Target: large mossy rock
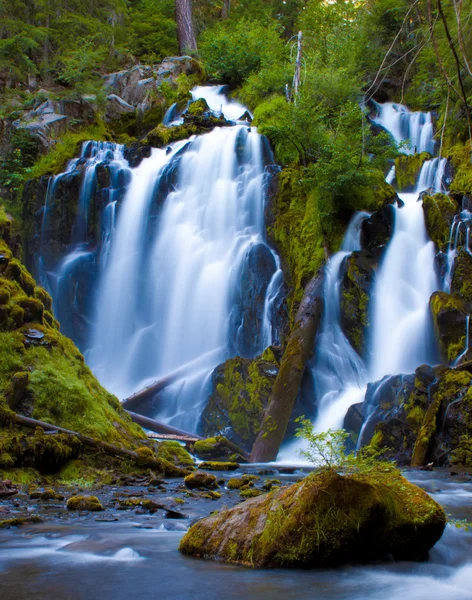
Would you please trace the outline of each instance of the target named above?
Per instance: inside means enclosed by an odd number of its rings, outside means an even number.
[[[413,192],[415,188],[417,179],[425,161],[430,159],[431,155],[427,152],[421,152],[423,153],[407,155],[401,154],[395,160],[395,178],[398,190],[402,192]]]
[[[182,553],[203,558],[221,559],[227,562],[256,567],[321,567],[380,560],[392,557],[397,560],[424,560],[432,546],[440,539],[446,524],[446,516],[442,508],[422,490],[410,483],[396,471],[376,475],[343,477],[333,472],[324,472],[310,475],[302,481],[247,501],[233,508],[203,519],[192,526],[182,540],[179,548]]]
[[[203,460],[224,461],[232,461],[245,462],[246,457],[243,450],[224,436],[216,436],[201,440],[196,441],[193,446],[193,453],[199,458]]]
[[[472,467],[472,363],[468,362],[454,369],[442,366],[432,367],[424,365],[418,368],[414,374],[393,376],[368,386],[365,403],[350,406],[342,426],[350,433],[353,443],[363,445],[370,444],[382,450],[386,458],[395,459],[397,464],[418,467],[432,462],[436,466],[460,465]],[[359,440],[361,430],[363,439]]]
[[[460,211],[458,204],[448,195],[439,193],[432,195],[423,195],[423,205],[426,228],[429,236],[435,243],[440,251],[446,251],[450,236],[451,227],[455,214]]]
[[[134,447],[136,440],[145,438],[143,431],[131,421],[116,397],[106,391],[99,383],[86,365],[83,357],[74,344],[59,331],[59,324],[51,313],[51,298],[42,288],[37,287],[34,280],[25,268],[14,256],[4,240],[0,241],[0,410],[16,412],[120,446]],[[0,414],[0,454],[7,453],[15,464],[21,461],[20,453],[12,457],[12,452],[17,445],[12,441],[12,436],[28,437],[24,432],[16,433],[14,429],[1,428],[2,419]],[[3,220],[2,231],[8,231],[8,222]],[[75,451],[63,450],[71,456]]]
[[[232,358],[216,368],[212,377],[212,391],[202,416],[202,428],[205,435],[211,437],[223,435],[249,453],[260,429],[263,417],[279,368],[280,349],[268,348],[261,356],[255,359],[246,359],[239,357]],[[197,446],[203,445],[198,442]]]
[[[436,292],[431,296],[430,303],[430,309],[433,317],[433,321],[436,334],[444,360],[450,363],[454,362],[464,350],[466,346],[467,317],[472,310],[472,305],[461,298],[444,292]]]

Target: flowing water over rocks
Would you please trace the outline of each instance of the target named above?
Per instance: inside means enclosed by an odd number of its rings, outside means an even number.
[[[420,195],[424,190],[444,191],[444,177],[447,160],[435,157],[424,162],[417,176],[414,192],[398,192],[398,206],[392,206],[394,226],[379,266],[376,270],[370,298],[363,300],[369,302],[366,347],[364,355],[360,356],[341,327],[340,312],[340,288],[347,257],[361,249],[361,237],[358,232],[357,239],[352,234],[368,216],[362,213],[355,215],[346,233],[342,249],[328,262],[325,292],[326,306],[321,331],[316,340],[316,360],[312,367],[312,374],[315,384],[318,415],[314,424],[316,431],[341,428],[349,406],[363,402],[369,382],[381,381],[386,377],[403,373],[411,373],[421,364],[435,364],[439,358],[429,306],[430,296],[442,286],[435,269],[435,248],[426,231],[423,208]],[[403,152],[410,154],[427,151],[434,153],[432,114],[411,112],[401,104],[376,104],[377,115],[371,120],[391,133]],[[302,443],[296,442],[279,452],[279,459],[284,461],[296,460]],[[395,170],[393,166],[385,179],[395,186]]]
[[[51,181],[52,190],[46,198],[53,198],[57,180],[81,168],[77,215],[66,255],[59,261],[43,260],[44,251],[40,251],[41,278],[53,295],[55,310],[64,322],[69,335],[78,340],[88,363],[103,385],[122,399],[178,369],[182,375],[160,395],[157,407],[148,409],[148,413],[189,431],[195,431],[208,394],[209,377],[214,367],[231,356],[253,357],[261,353],[277,336],[272,313],[282,282],[279,258],[266,243],[264,218],[265,192],[270,172],[266,168],[273,160],[257,130],[238,123],[160,149],[155,148],[134,168],[129,170],[123,147],[112,144],[102,146],[91,141],[84,147],[81,158],[71,162],[66,172]],[[194,99],[204,97],[212,110],[236,121],[245,111],[244,106],[226,99],[220,86],[194,88]],[[99,168],[109,171],[108,196],[99,212],[99,230],[90,235],[88,228],[90,203],[95,197]],[[48,207],[46,203],[41,236],[48,239]],[[127,172],[126,187],[115,182],[116,172]],[[75,319],[71,324],[70,305]]]
[[[244,578],[240,567],[185,557],[176,550],[189,521],[164,519],[158,515],[143,515],[120,511],[108,514],[119,520],[107,523],[104,514],[56,514],[53,508],[44,506],[42,514],[55,516],[45,523],[4,530],[0,543],[0,577],[2,585],[2,598],[9,600],[60,598],[75,600],[98,597],[107,600],[144,599],[155,593],[164,598],[193,598],[197,599],[240,598],[260,599],[319,598],[326,600],[395,600],[402,597],[412,600],[423,600],[433,595],[436,600],[469,600],[472,583],[472,532],[449,525],[444,535],[430,553],[430,560],[424,563],[394,563],[390,565],[350,567],[334,570],[244,570]],[[472,483],[468,475],[451,476],[443,471],[427,472],[410,471],[407,475],[412,482],[422,487],[444,506],[452,518],[471,520]],[[208,513],[209,507],[218,508],[221,501],[197,500],[178,508],[194,517]],[[286,483],[297,480],[302,473],[291,475],[274,475]],[[114,494],[111,490],[104,493],[104,502]],[[2,509],[7,503],[14,503],[10,500],[1,502]],[[225,502],[229,492],[223,494]]]

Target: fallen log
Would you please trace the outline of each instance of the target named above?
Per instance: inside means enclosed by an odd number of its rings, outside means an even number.
[[[145,462],[145,467],[154,468],[162,471],[163,467],[163,462],[146,455],[142,455],[135,451],[119,447],[76,432],[38,420],[27,417],[11,412],[8,416],[9,421],[17,425],[31,429],[41,428],[45,431],[52,431],[77,437],[82,444],[86,446],[101,450],[111,455],[132,460],[142,466]]]
[[[294,324],[281,362],[280,367],[264,416],[260,431],[254,443],[250,457],[250,462],[267,462],[275,460],[286,431],[287,426],[293,409],[307,361],[311,358],[315,339],[321,320],[323,308],[324,271],[320,271],[308,284],[296,315]]]
[[[121,405],[126,409],[131,409],[141,402],[146,400],[158,393],[185,376],[191,371],[195,372],[202,367],[201,363],[209,362],[213,359],[217,359],[222,353],[223,348],[217,348],[180,367],[163,377],[151,383],[147,386],[123,400]]]
[[[11,481],[7,480],[5,481],[0,480],[0,498],[3,498],[18,494],[18,489],[12,485]]]
[[[173,427],[136,413],[126,410],[126,411],[134,422],[138,424],[142,427],[159,434],[171,434],[169,435],[184,437],[190,441],[202,440],[203,438],[199,436]]]

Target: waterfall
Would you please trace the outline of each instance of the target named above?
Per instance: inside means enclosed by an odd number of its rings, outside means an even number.
[[[374,102],[377,114],[372,120],[385,129],[392,135],[396,143],[400,145],[401,151],[407,154],[412,154],[424,152],[428,152],[432,155],[434,155],[436,143],[433,138],[434,131],[431,113],[415,112],[409,111],[407,107],[403,105],[389,102],[382,104]]]
[[[447,159],[436,158],[424,161],[413,193],[397,193],[401,201],[400,207],[394,206],[395,216],[394,231],[384,256],[372,290],[371,329],[366,362],[358,355],[342,331],[340,321],[340,287],[343,262],[352,251],[361,250],[358,230],[366,214],[356,214],[347,230],[341,251],[333,256],[326,266],[325,307],[321,329],[316,341],[315,362],[311,367],[318,413],[314,425],[316,431],[341,428],[347,411],[352,404],[364,401],[368,382],[378,382],[377,393],[388,375],[411,373],[421,364],[433,364],[437,357],[429,303],[432,293],[440,287],[435,270],[435,248],[426,231],[422,203],[419,198],[421,192],[431,189],[435,192],[444,191],[444,176]],[[410,112],[405,106],[392,103],[376,104],[377,114],[372,120],[390,132],[404,153],[409,154],[426,151],[433,153],[435,146],[431,113]],[[296,441],[280,451],[278,461],[298,461],[303,442]],[[395,184],[395,166],[391,167],[386,177],[387,183]]]
[[[56,314],[70,310],[71,291],[80,287],[81,296],[89,294],[93,308],[82,324],[87,331],[84,353],[87,362],[103,385],[119,397],[124,398],[170,373],[179,372],[179,378],[169,385],[147,412],[186,430],[195,431],[208,395],[207,385],[212,371],[219,363],[234,355],[252,357],[262,352],[267,345],[278,339],[273,320],[283,280],[279,257],[266,244],[264,216],[265,191],[270,174],[266,167],[271,159],[257,130],[237,122],[233,127],[215,128],[211,132],[172,144],[164,149],[155,149],[134,168],[130,169],[121,146],[84,146],[81,157],[70,168],[82,164],[80,197],[69,252],[49,270]],[[104,161],[112,174],[100,218],[100,238],[95,245],[88,242],[87,227],[90,200],[93,196],[97,169]],[[223,96],[221,86],[195,88],[192,92],[194,99],[204,97],[212,110],[222,111],[227,118],[236,121],[247,109]],[[87,289],[78,283],[89,262],[94,264],[96,279]],[[129,173],[118,199],[114,194],[116,174],[124,169]],[[172,124],[173,114],[168,114],[168,123]]]
[[[470,232],[472,225],[472,213],[470,209],[470,203],[465,196],[462,202],[462,209],[460,213],[455,215],[451,227],[447,255],[447,264],[446,273],[444,279],[444,291],[450,293],[451,284],[453,269],[456,257],[460,248],[463,248],[468,254],[472,255],[472,250],[470,240]]]

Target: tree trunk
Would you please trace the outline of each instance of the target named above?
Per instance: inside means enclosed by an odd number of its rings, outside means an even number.
[[[192,17],[192,11],[191,0],[175,0],[175,11],[178,34],[180,54],[182,55],[190,51],[196,51],[197,47]]]
[[[306,288],[296,316],[294,325],[287,344],[276,380],[264,416],[261,428],[254,444],[250,458],[250,462],[266,462],[275,460],[286,430],[298,393],[307,362],[312,355],[315,339],[321,320],[323,308],[324,271],[320,271],[309,283]]]
[[[230,10],[231,0],[223,0],[223,3],[221,13],[221,18],[224,20],[229,18]]]

